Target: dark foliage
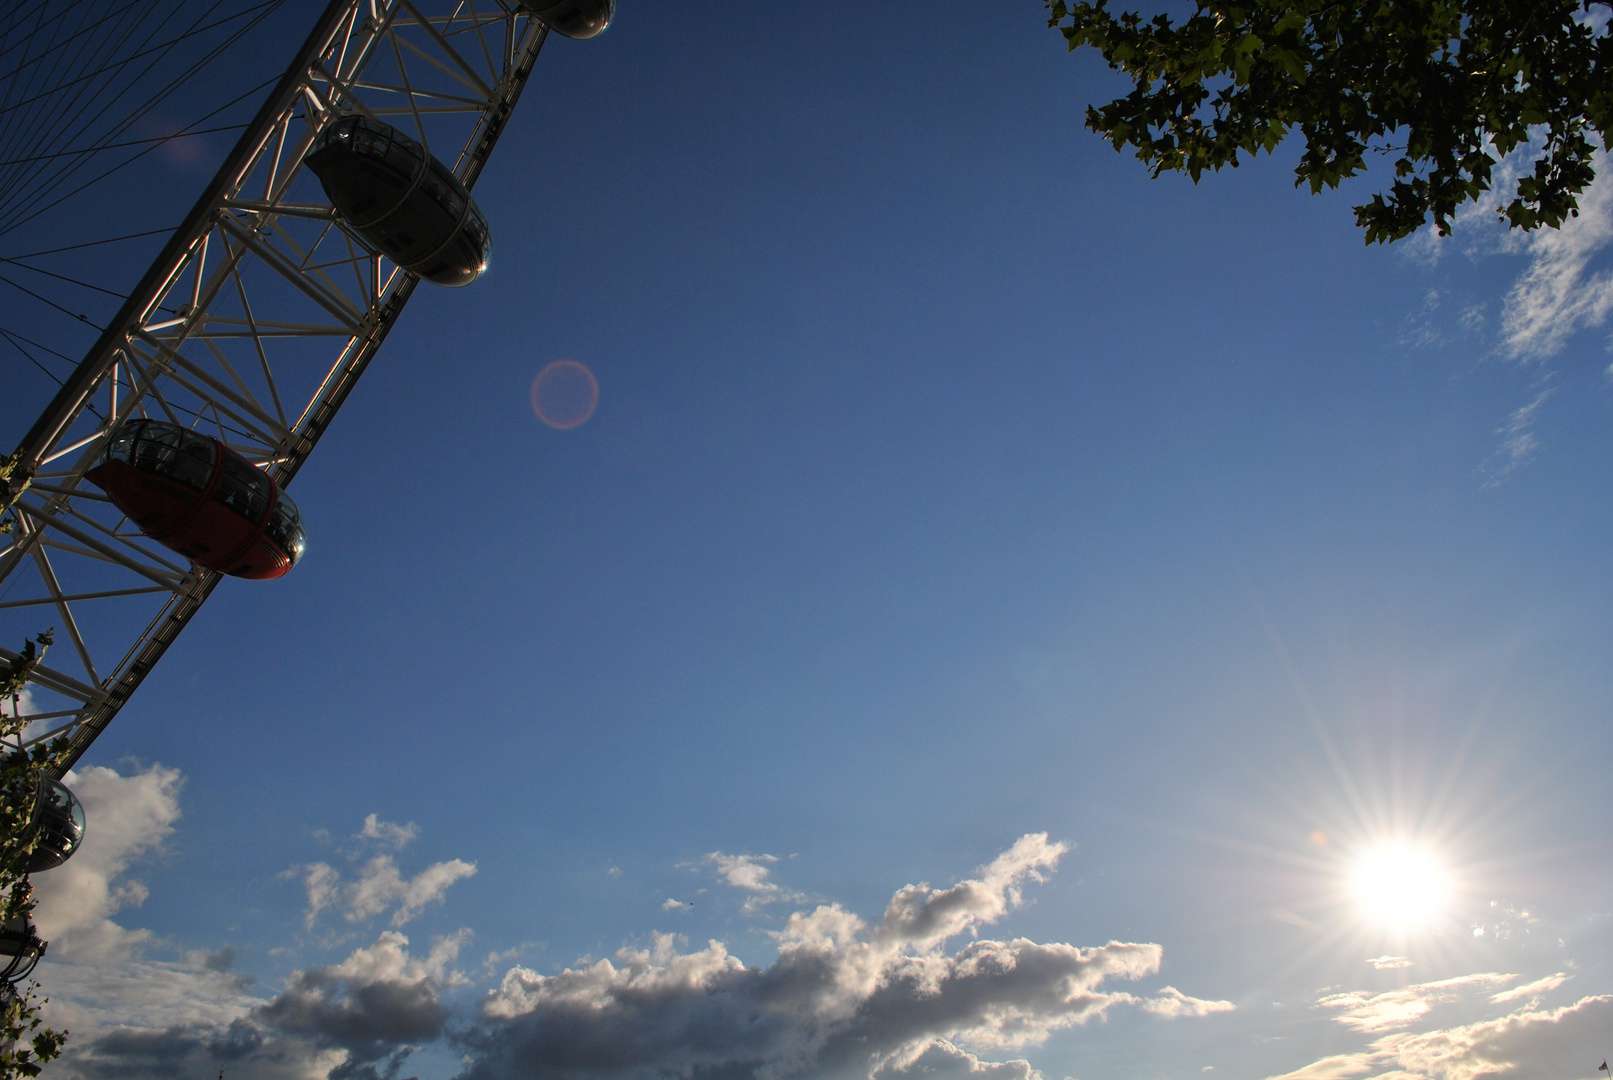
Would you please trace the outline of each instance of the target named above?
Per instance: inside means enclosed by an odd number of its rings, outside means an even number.
[[[56,765],[67,747],[63,739],[25,751],[5,742],[19,736],[27,720],[18,716],[19,695],[52,641],[49,631],[27,642],[16,660],[0,661],[0,922],[26,925],[35,905],[26,870],[39,836],[32,826],[41,772]],[[44,1027],[38,1013],[43,1002],[34,992],[34,984],[18,987],[0,985],[0,1080],[38,1076],[42,1065],[60,1055],[67,1033]]]
[[[1089,45],[1136,84],[1130,95],[1087,110],[1086,125],[1121,149],[1131,146],[1156,177],[1167,170],[1187,173],[1196,182],[1204,171],[1239,165],[1239,153],[1271,152],[1297,127],[1306,142],[1295,179],[1317,193],[1365,170],[1367,153],[1395,154],[1393,183],[1354,212],[1370,244],[1409,236],[1431,216],[1443,236],[1456,209],[1488,192],[1496,162],[1533,135],[1541,156],[1498,210],[1514,228],[1556,227],[1577,211],[1577,198],[1594,178],[1593,153],[1608,145],[1613,48],[1605,17],[1609,0],[1259,0],[1249,3],[1196,2],[1196,12],[1177,25],[1167,15],[1111,14],[1107,2],[1048,0],[1049,24],[1062,32],[1072,50]]]

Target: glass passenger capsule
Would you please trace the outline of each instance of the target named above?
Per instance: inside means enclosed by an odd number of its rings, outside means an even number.
[[[615,14],[616,6],[615,0],[562,0],[558,3],[542,0],[526,0],[520,7],[545,23],[554,31],[568,38],[585,39],[596,37],[608,27]]]
[[[304,159],[344,221],[395,263],[436,284],[459,288],[470,283],[486,271],[491,253],[491,231],[469,192],[452,172],[416,141],[385,124],[354,113],[328,123]]]
[[[46,776],[41,778],[36,801],[32,827],[40,835],[25,871],[30,874],[61,866],[76,851],[84,836],[86,821],[82,805],[66,786],[53,778]]]
[[[27,977],[43,954],[46,944],[39,939],[34,927],[26,916],[17,916],[0,924],[0,981],[15,983]]]
[[[296,505],[267,474],[215,439],[164,421],[142,419],[126,422],[108,442],[99,462],[85,474],[145,535],[208,569],[251,580],[282,577],[302,557],[306,542]]]

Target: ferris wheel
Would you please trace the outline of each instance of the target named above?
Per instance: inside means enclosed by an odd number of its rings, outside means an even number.
[[[274,579],[292,570],[304,549],[305,524],[287,491],[421,281],[454,288],[472,283],[488,266],[492,234],[471,193],[506,125],[550,32],[581,39],[599,35],[614,16],[615,0],[332,0],[201,196],[0,470],[0,661],[24,662],[14,647],[49,621],[58,635],[48,663],[30,663],[23,727],[0,754],[65,737],[69,747],[56,772],[66,772],[111,721],[224,578]],[[41,803],[70,854],[84,823],[57,776]]]

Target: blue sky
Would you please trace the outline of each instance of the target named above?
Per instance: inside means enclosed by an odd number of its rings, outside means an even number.
[[[1519,240],[1470,214],[1452,238],[1364,248],[1348,207],[1375,191],[1371,176],[1321,198],[1293,191],[1288,151],[1202,181],[1156,180],[1080,127],[1083,108],[1122,89],[1092,56],[1069,56],[1035,4],[801,8],[628,3],[601,39],[551,42],[476,194],[495,231],[493,272],[470,289],[422,291],[292,489],[311,533],[308,558],[281,582],[227,582],[79,767],[92,830],[80,857],[38,880],[52,953],[38,976],[75,1037],[58,1076],[301,1077],[933,1076],[1126,1078],[1430,1076],[1591,1076],[1613,1045],[1613,873],[1609,872],[1610,433],[1613,194],[1604,182],[1564,234]],[[1402,934],[1365,918],[1347,886],[1354,859],[1397,837],[1427,846],[1449,871],[1452,894],[1429,925]],[[531,379],[561,357],[587,364],[601,387],[592,419],[562,432],[533,417]],[[283,12],[237,79],[293,50],[316,6]],[[48,396],[19,366],[3,423],[17,433]],[[212,165],[173,160],[154,186],[191,195]]]

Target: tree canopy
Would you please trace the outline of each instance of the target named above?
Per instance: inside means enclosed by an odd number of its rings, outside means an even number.
[[[1368,243],[1392,241],[1413,233],[1431,217],[1441,235],[1448,235],[1457,208],[1488,193],[1497,161],[1527,141],[1540,151],[1532,172],[1521,176],[1498,210],[1514,228],[1558,227],[1578,209],[1578,197],[1595,177],[1596,152],[1608,145],[1613,69],[1608,0],[1198,0],[1195,12],[1178,23],[1165,14],[1110,13],[1107,0],[1047,0],[1050,27],[1060,29],[1072,51],[1088,45],[1135,82],[1132,93],[1086,112],[1086,126],[1121,150],[1130,146],[1153,173],[1184,172],[1197,182],[1204,171],[1239,165],[1239,154],[1272,153],[1297,126],[1305,141],[1295,181],[1317,193],[1367,169],[1367,154],[1395,155],[1393,184],[1354,211]]]
[[[68,745],[63,738],[23,750],[19,739],[28,722],[20,707],[20,695],[53,639],[49,631],[25,642],[22,652],[9,661],[0,659],[0,925],[12,930],[23,927],[41,953],[45,946],[34,933],[30,917],[35,904],[26,869],[40,838],[33,825],[40,773],[61,765]],[[0,983],[0,1080],[38,1076],[43,1065],[60,1055],[67,1033],[44,1027],[39,1012],[43,1002],[34,992],[34,985],[20,987]]]

